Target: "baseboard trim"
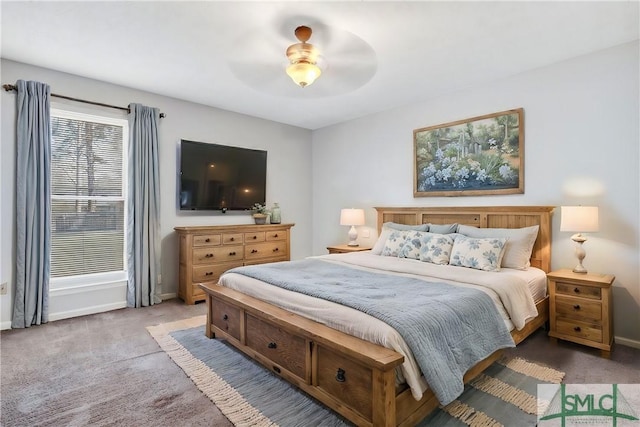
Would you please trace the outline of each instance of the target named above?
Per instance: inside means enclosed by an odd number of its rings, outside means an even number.
[[[55,321],[75,317],[99,313],[118,309],[127,308],[126,301],[122,301],[113,303],[88,307],[84,307],[79,309],[62,312],[52,313],[49,314],[49,321]]]
[[[167,293],[161,294],[161,298],[164,302],[164,300],[168,300],[177,298],[177,294],[175,292],[173,293]]]
[[[640,341],[628,339],[626,338],[616,336],[615,339],[615,343],[618,344],[623,345],[634,348],[640,349]]]

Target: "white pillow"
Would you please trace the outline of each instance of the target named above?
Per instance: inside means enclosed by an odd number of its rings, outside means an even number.
[[[372,254],[380,255],[389,236],[393,230],[409,230],[424,231],[428,231],[429,226],[428,224],[414,225],[409,225],[390,222],[385,222],[383,225],[379,236],[374,246],[371,251]]]
[[[458,235],[455,239],[451,253],[449,264],[456,266],[467,267],[487,271],[499,271],[502,259],[504,255],[507,238],[473,238],[462,235]]]
[[[539,226],[537,225],[528,227],[512,229],[500,228],[479,228],[460,224],[458,227],[458,233],[467,236],[477,238],[500,237],[508,238],[506,245],[504,256],[502,260],[501,266],[507,268],[512,268],[526,270],[530,265],[530,261],[532,249],[538,234]]]
[[[392,230],[387,239],[382,250],[381,255],[384,256],[393,256],[397,257],[401,250],[407,237],[408,231],[404,231]]]

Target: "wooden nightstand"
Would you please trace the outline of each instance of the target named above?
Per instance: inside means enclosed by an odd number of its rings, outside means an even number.
[[[574,273],[570,270],[559,270],[548,273],[549,295],[550,329],[549,336],[553,339],[561,339],[597,348],[601,350],[602,357],[609,358],[613,342],[613,314],[611,286],[616,276],[611,275],[591,273],[583,274]]]
[[[371,250],[371,247],[356,246],[340,245],[336,245],[334,246],[328,246],[327,249],[328,250],[330,254],[343,253],[355,252]]]

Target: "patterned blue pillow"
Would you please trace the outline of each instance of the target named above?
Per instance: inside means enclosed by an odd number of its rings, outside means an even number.
[[[393,256],[397,257],[401,250],[403,246],[408,233],[408,231],[392,231],[389,235],[382,250],[381,255],[384,256]]]
[[[507,238],[472,238],[461,235],[457,235],[454,242],[449,263],[452,265],[472,268],[487,271],[499,271],[507,240]]]
[[[420,249],[420,261],[436,264],[443,265],[449,264],[451,252],[454,244],[454,239],[451,235],[447,235],[434,233],[425,233],[425,235],[422,239],[422,245]]]
[[[420,248],[421,250],[423,236],[430,233],[418,231],[408,231],[403,245],[398,254],[398,257],[403,258],[420,259]]]

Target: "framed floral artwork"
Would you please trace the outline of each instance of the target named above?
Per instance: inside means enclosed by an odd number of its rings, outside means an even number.
[[[443,196],[469,196],[524,193],[524,132],[523,109],[519,108],[486,115],[418,129],[414,130],[414,197]]]

